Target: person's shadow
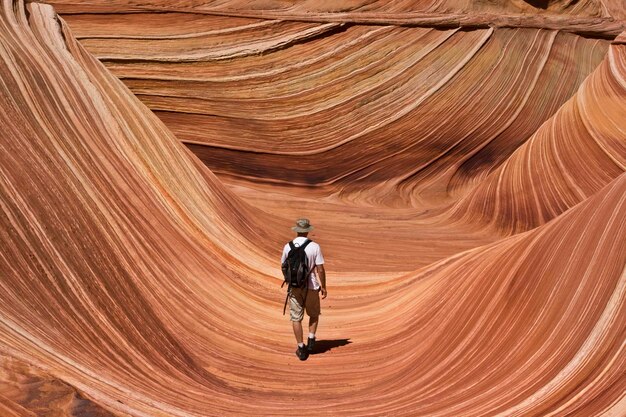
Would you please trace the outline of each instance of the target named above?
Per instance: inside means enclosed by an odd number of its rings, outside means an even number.
[[[316,340],[313,351],[312,350],[311,354],[319,354],[327,352],[334,348],[335,348],[347,345],[351,343],[350,339],[334,339],[330,340]]]

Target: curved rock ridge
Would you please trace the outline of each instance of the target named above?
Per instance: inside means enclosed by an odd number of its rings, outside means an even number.
[[[423,14],[464,13],[528,14],[585,16],[624,19],[624,5],[618,0],[585,0],[581,1],[561,0],[516,0],[499,2],[464,0],[428,0],[424,1],[408,0],[390,2],[382,0],[352,0],[340,2],[319,0],[297,1],[274,1],[252,2],[246,0],[212,1],[200,1],[178,0],[174,1],[152,0],[145,1],[127,0],[87,0],[79,3],[73,0],[49,0],[45,3],[54,4],[60,13],[100,13],[124,11],[153,10],[190,10],[207,12],[241,12],[254,13],[258,15],[279,12],[296,14],[335,13],[347,13],[354,17],[362,13],[389,15],[397,14],[406,16],[415,13]]]
[[[594,194],[603,186],[626,171],[626,141],[624,116],[626,108],[626,47],[616,44],[610,47],[606,58],[594,72],[586,79],[577,93],[497,170],[484,181],[469,195],[462,200],[454,210],[463,215],[481,213],[482,218],[508,233],[515,233],[533,228],[558,215]]]
[[[103,179],[126,190],[132,189],[139,201],[159,205],[175,201],[175,206],[169,209],[173,217],[178,217],[177,226],[197,234],[212,234],[215,243],[225,248],[237,243],[231,240],[242,233],[256,233],[254,210],[232,195],[215,176],[179,145],[178,141],[165,126],[128,91],[121,82],[104,70],[101,64],[90,55],[76,42],[65,24],[52,23],[60,20],[51,10],[45,20],[38,13],[29,17],[32,26],[24,35],[21,31],[7,32],[7,45],[16,45],[36,38],[39,52],[45,48],[57,48],[45,53],[44,58],[58,60],[61,73],[46,76],[70,79],[49,94],[64,92],[73,97],[62,100],[70,109],[56,105],[41,110],[32,103],[51,101],[45,96],[46,90],[21,92],[24,97],[20,102],[13,94],[11,109],[36,108],[37,112],[32,123],[36,132],[43,120],[49,120],[53,131],[47,134],[78,143],[69,149],[75,154],[59,154],[65,159],[77,160],[77,167],[71,165],[67,168],[79,169],[94,182]],[[85,156],[81,152],[87,145],[82,143],[87,133],[96,136],[111,149],[108,154],[93,152]],[[95,126],[85,131],[71,129],[73,136],[69,137],[66,131],[70,123],[85,118]],[[236,212],[249,219],[248,223],[220,221],[221,213]],[[85,96],[83,108],[73,110],[71,105],[81,94]],[[101,174],[93,167],[111,170],[117,177]],[[50,10],[35,3],[29,6],[38,10]],[[9,72],[15,80],[19,75],[19,71]],[[139,188],[146,188],[145,195],[139,195]],[[80,78],[70,76],[74,72],[80,73]],[[4,116],[9,120],[13,114],[8,112]],[[111,155],[115,162],[106,160]],[[93,115],[93,106],[99,111]],[[33,21],[40,17],[44,22]],[[11,86],[19,85],[17,80]],[[88,180],[80,178],[83,183]],[[121,137],[125,142],[120,144]]]
[[[107,1],[93,0],[77,3],[71,0],[49,0],[63,14],[87,14],[90,18],[97,14],[102,14],[102,18],[119,14],[143,12],[173,15],[177,13],[205,15],[216,17],[262,18],[282,21],[378,25],[385,25],[438,28],[488,29],[493,27],[545,29],[576,33],[580,35],[612,39],[626,29],[626,11],[622,0],[561,1],[521,0],[504,2],[420,1],[413,0],[405,2],[369,1],[333,2],[314,0],[302,2],[252,2],[246,1],[208,2],[188,1],[166,2],[159,0],[138,2],[125,0]]]
[[[133,33],[131,16],[118,46],[107,46],[111,38],[95,26],[78,42],[69,26],[49,5],[2,0],[0,14],[0,119],[6,139],[0,141],[0,411],[8,415],[220,416],[225,415],[355,415],[510,416],[621,415],[625,413],[626,249],[625,97],[626,49],[619,36],[614,43],[546,30],[526,29],[442,30],[334,25],[290,45],[289,50],[316,42],[320,50],[286,71],[277,64],[285,46],[272,47],[318,25],[210,17],[216,26],[201,34],[206,22],[190,18],[188,28],[168,27],[166,37],[174,42],[216,36],[227,43],[197,42],[187,62],[168,62],[180,45],[167,52],[144,46],[146,69],[126,59],[134,41],[159,42],[159,16],[147,17],[146,36]],[[280,167],[264,166],[266,157],[285,163],[269,139],[231,143],[249,150],[199,143],[208,163],[214,152],[227,158],[220,173],[227,186],[187,149],[159,118],[87,51],[106,47],[123,58],[106,61],[112,71],[137,71],[137,86],[124,76],[132,91],[148,82],[152,64],[163,88],[179,88],[161,72],[177,73],[182,91],[194,93],[186,77],[226,86],[225,90],[198,87],[198,94],[221,94],[228,113],[245,112],[254,79],[259,93],[284,99],[300,93],[290,85],[316,66],[308,97],[327,83],[343,86],[327,96],[340,120],[357,91],[382,88],[389,79],[403,81],[385,90],[396,99],[377,103],[382,107],[434,93],[411,119],[424,131],[420,116],[444,117],[458,105],[460,114],[428,132],[430,142],[416,144],[400,136],[376,149],[377,140],[346,142],[351,159],[387,157],[386,165],[364,166],[337,179],[337,172],[299,173],[318,188],[276,184]],[[291,330],[280,312],[282,301],[275,259],[292,218],[305,206],[312,211],[328,260],[330,285],[319,336],[326,351],[302,363],[293,355]],[[306,118],[307,113],[287,100],[276,114],[260,99],[254,108],[266,119]],[[354,77],[364,59],[379,70],[366,74],[360,86],[342,82],[342,77]],[[179,114],[193,99],[168,93],[161,98]],[[285,73],[273,92],[257,74],[263,64],[266,72]],[[488,108],[465,84],[478,82],[480,94],[499,103]],[[214,132],[200,113],[186,125]],[[247,55],[232,33],[238,30],[255,51]],[[289,143],[295,156],[308,141]],[[479,123],[452,123],[469,116],[483,119]],[[407,120],[398,120],[398,133],[413,125]],[[334,118],[318,120],[307,114],[321,129]],[[405,40],[409,29],[420,49]],[[184,72],[198,64],[207,71]],[[512,51],[523,66],[501,51]],[[247,161],[247,153],[265,156]],[[253,72],[240,71],[249,61]]]
[[[289,185],[323,186],[352,200],[357,193],[375,205],[408,206],[438,206],[468,191],[523,143],[576,92],[583,79],[601,62],[609,42],[556,31],[521,28],[516,29],[440,30],[413,27],[315,24],[277,21],[239,20],[226,24],[223,17],[197,15],[140,13],[119,17],[108,15],[67,15],[67,20],[85,47],[97,57],[167,124],[214,172],[231,177]],[[176,30],[179,16],[196,28],[217,28],[211,31],[199,30],[197,39]],[[157,38],[153,26],[163,27]],[[145,20],[150,23],[145,26],[136,23]],[[232,55],[245,50],[247,55]]]
[[[225,317],[216,309],[211,320],[198,322],[190,305],[207,312],[221,303],[204,297],[208,292],[234,306],[251,297],[240,298],[238,277],[263,277],[263,270],[272,271],[259,233],[264,233],[251,209],[229,193],[201,163],[186,150],[150,111],[135,98],[70,36],[49,6],[2,1],[0,24],[1,71],[0,118],[7,140],[0,141],[1,248],[0,269],[1,282],[0,343],[2,351],[48,371],[106,406],[137,415],[160,413],[184,415],[182,404],[172,400],[190,388],[193,392],[222,392],[223,405],[235,400],[235,394],[223,388],[228,384],[195,359],[184,343],[218,350],[201,354],[219,362],[219,351],[231,352],[232,332],[220,324]],[[217,277],[225,292],[206,284]],[[237,256],[248,259],[244,265],[227,248],[238,247]],[[244,236],[262,243],[254,246],[241,242]],[[263,224],[271,232],[272,218],[265,214]],[[187,334],[183,339],[175,337],[170,327]],[[202,408],[194,414],[205,416],[210,407]],[[197,332],[198,325],[208,332]],[[172,390],[158,394],[168,386]],[[271,307],[279,308],[277,299]],[[244,291],[253,292],[249,284]]]

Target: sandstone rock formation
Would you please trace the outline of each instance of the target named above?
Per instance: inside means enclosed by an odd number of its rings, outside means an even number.
[[[0,18],[0,266],[0,412],[6,416],[61,415],[156,415],[179,416],[236,415],[415,415],[460,416],[511,415],[623,415],[626,411],[626,173],[626,55],[624,11],[620,1],[488,2],[331,2],[56,1],[45,4],[3,0]],[[295,215],[309,214],[327,255],[330,287],[319,333],[329,350],[302,363],[294,356],[291,331],[283,316],[277,257]]]

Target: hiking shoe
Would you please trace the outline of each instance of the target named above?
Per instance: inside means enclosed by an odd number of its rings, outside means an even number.
[[[311,338],[309,337],[307,341],[307,351],[310,353],[314,351],[315,343],[316,340],[315,337]]]
[[[298,346],[298,348],[296,352],[295,352],[297,357],[302,361],[304,361],[308,358],[309,354],[308,350],[307,350],[306,346],[302,347]]]

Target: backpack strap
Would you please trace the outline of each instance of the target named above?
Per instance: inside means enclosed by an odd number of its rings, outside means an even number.
[[[311,267],[310,265],[310,269],[307,274],[307,278],[312,273],[316,266],[314,263]],[[307,245],[313,241],[308,239],[307,239],[302,246],[303,249],[306,248]],[[307,280],[307,289],[308,287],[308,278]]]
[[[307,245],[313,241],[307,238],[305,242],[300,246],[298,247],[300,248],[304,251]],[[308,278],[313,271],[316,265],[312,265],[307,273],[306,278],[307,276],[307,289],[308,287]],[[289,243],[294,243],[292,242],[291,242]]]
[[[303,244],[298,246],[295,246],[293,240],[288,242],[291,251],[292,250],[298,248],[302,248],[302,249],[306,248],[307,245],[313,241],[307,238]]]

